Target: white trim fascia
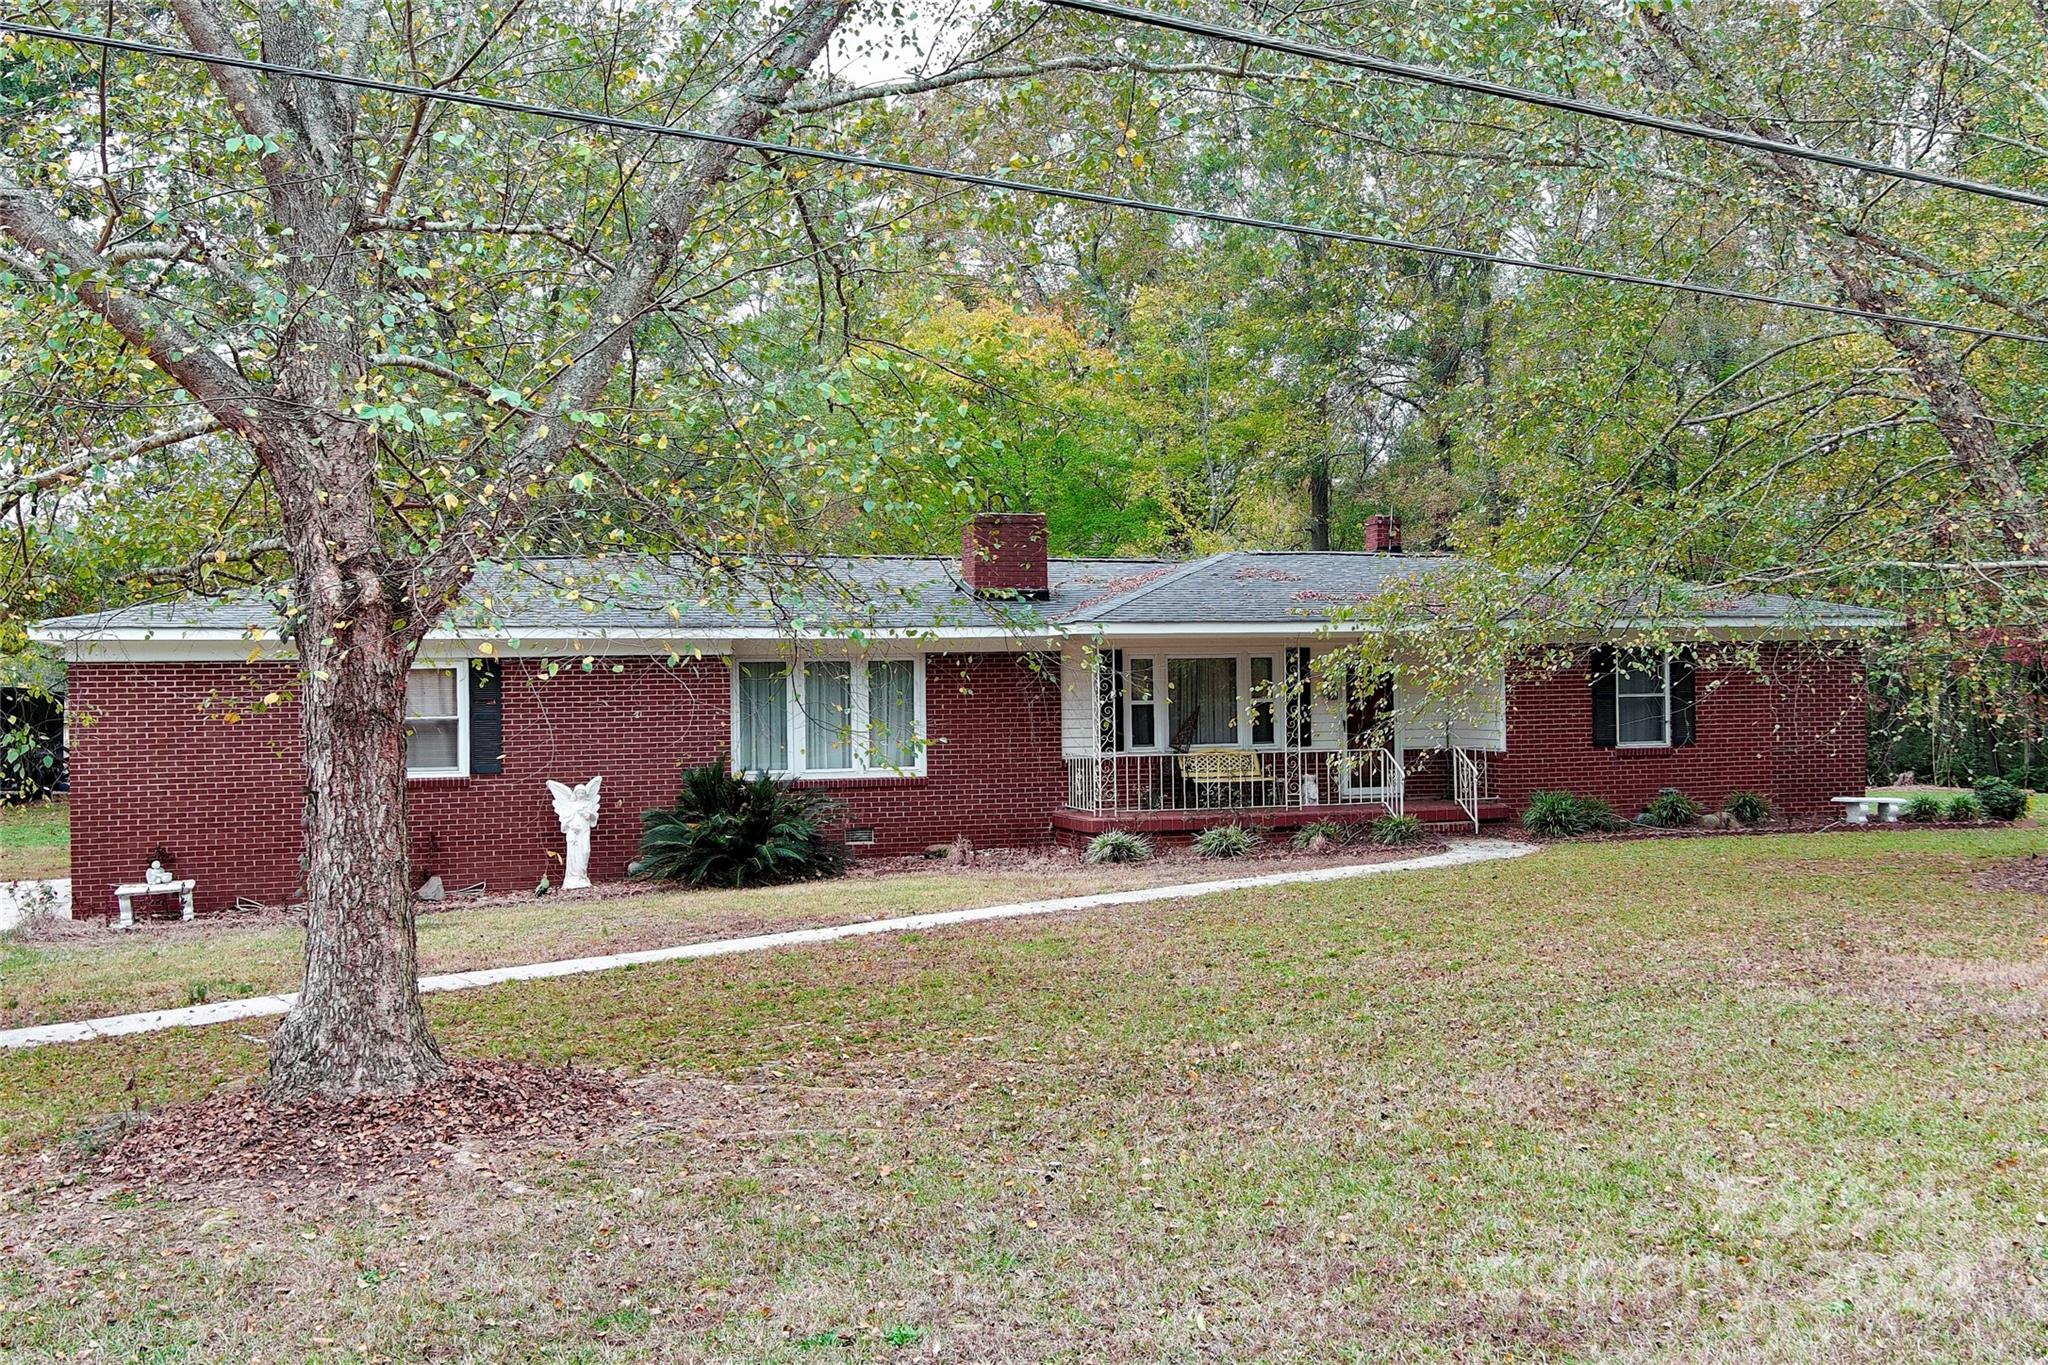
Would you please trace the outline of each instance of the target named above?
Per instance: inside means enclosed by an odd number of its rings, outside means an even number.
[[[734,628],[700,636],[679,635],[671,631],[617,629],[585,633],[470,630],[434,631],[421,645],[422,658],[478,657],[476,645],[490,643],[494,657],[582,655],[676,655],[680,657],[725,657],[750,644],[830,643],[857,654],[868,644],[911,646],[923,652],[943,652],[953,646],[1000,644],[1019,651],[1049,648],[1068,638],[1091,637],[1100,641],[1241,638],[1310,641],[1383,634],[1380,627],[1306,619],[1237,623],[1168,622],[1162,623],[1063,622],[1025,633],[1002,627],[946,627],[863,630],[857,642],[843,632],[756,627]],[[37,627],[27,631],[33,642],[62,647],[68,659],[78,662],[235,661],[294,657],[292,647],[267,631],[257,634],[234,628],[127,627]],[[1682,632],[1694,638],[1751,639],[1805,639],[1830,631],[1855,635],[1897,627],[1898,620],[1818,616],[1799,620],[1717,617],[1682,620],[1624,620],[1602,634],[1564,634],[1545,642],[1558,645],[1611,642],[1622,634],[1664,630]]]

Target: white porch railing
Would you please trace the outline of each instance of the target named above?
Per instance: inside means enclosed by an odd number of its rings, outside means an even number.
[[[1481,826],[1479,811],[1481,801],[1488,795],[1488,774],[1484,757],[1462,748],[1453,747],[1448,750],[1451,764],[1453,799],[1471,821],[1475,834]]]
[[[1110,754],[1068,758],[1068,808],[1091,814],[1157,811],[1292,809],[1322,806],[1376,804],[1400,814],[1405,803],[1405,774],[1399,756],[1384,748],[1358,749],[1199,750],[1194,753]]]

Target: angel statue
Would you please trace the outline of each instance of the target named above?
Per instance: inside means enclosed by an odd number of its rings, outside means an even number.
[[[554,809],[566,842],[566,857],[561,889],[567,891],[591,887],[588,872],[591,830],[599,821],[601,776],[596,776],[575,788],[550,779],[547,784],[553,798]]]

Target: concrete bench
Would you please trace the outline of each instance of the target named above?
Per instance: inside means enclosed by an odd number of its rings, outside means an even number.
[[[1903,809],[1912,798],[1896,796],[1841,796],[1832,798],[1833,803],[1844,806],[1843,817],[1845,823],[1854,824],[1871,823],[1874,817],[1878,822],[1898,822]]]
[[[176,895],[180,898],[181,921],[191,921],[194,917],[194,901],[193,894],[196,883],[192,878],[161,883],[133,883],[116,885],[113,889],[118,905],[117,927],[131,927],[134,921],[133,904],[135,896]]]

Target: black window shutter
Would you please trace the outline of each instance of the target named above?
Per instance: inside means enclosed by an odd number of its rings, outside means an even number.
[[[1591,682],[1591,732],[1593,746],[1613,749],[1617,744],[1615,649],[1603,645],[1592,650],[1590,656]]]
[[[503,773],[503,731],[501,665],[496,659],[471,660],[467,670],[469,695],[470,755],[469,769],[472,774],[490,775]]]
[[[1308,748],[1312,740],[1312,722],[1310,676],[1311,654],[1307,647],[1290,647],[1286,650],[1285,669],[1285,683],[1289,720],[1289,744],[1296,748]]]
[[[1099,726],[1103,752],[1122,752],[1127,748],[1123,722],[1124,666],[1123,652],[1119,650],[1102,650],[1098,657]]]
[[[1671,736],[1670,741],[1673,746],[1693,745],[1696,738],[1696,708],[1695,659],[1689,651],[1681,651],[1673,655],[1670,666]]]

